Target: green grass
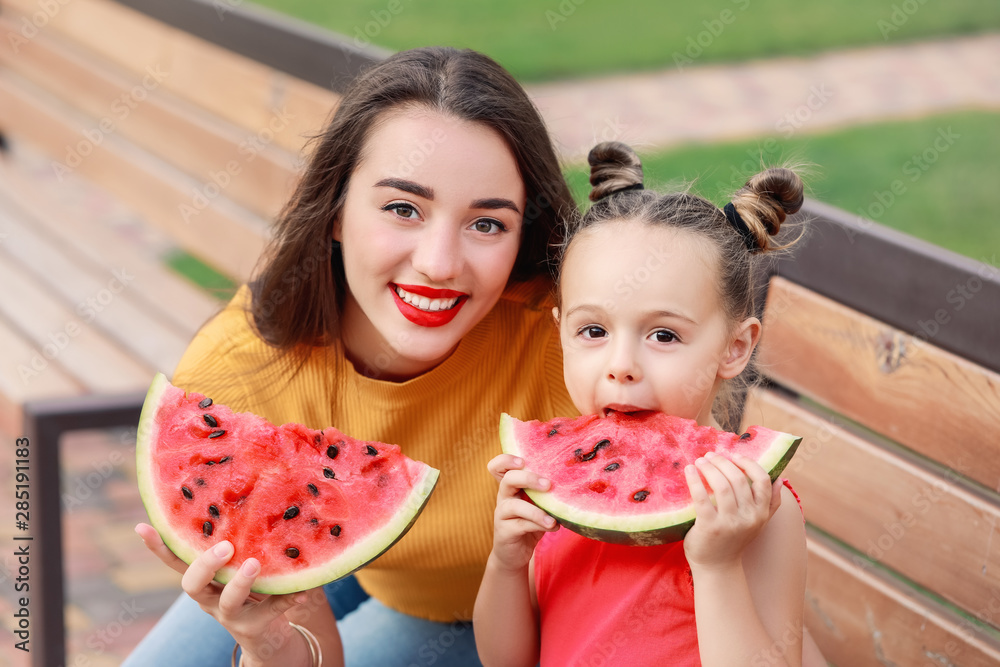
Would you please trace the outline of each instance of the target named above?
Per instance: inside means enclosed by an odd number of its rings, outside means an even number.
[[[873,124],[822,134],[713,145],[690,145],[642,157],[648,185],[655,187],[694,181],[694,191],[721,205],[738,187],[764,163],[771,165],[787,160],[812,163],[811,173],[806,178],[809,196],[973,258],[996,265],[1000,260],[1000,168],[997,157],[1000,153],[1000,113],[966,112],[924,118],[912,121]],[[579,201],[584,201],[588,190],[586,169],[572,166],[566,174]],[[918,164],[915,157],[922,161],[926,150],[928,163]],[[942,138],[950,132],[951,145]],[[893,183],[900,194],[892,193]]]
[[[836,48],[893,43],[1000,29],[1000,3],[982,0],[953,0],[944,3],[925,0],[836,0],[828,2],[799,2],[795,0],[706,0],[701,2],[649,0],[618,2],[601,0],[354,0],[350,2],[317,2],[313,0],[257,0],[258,3],[341,33],[362,44],[368,42],[393,50],[432,45],[468,47],[490,54],[522,81],[544,80],[640,69],[674,67],[679,59],[690,58],[696,63],[744,60],[782,55],[803,55]]]
[[[174,271],[222,301],[228,301],[236,292],[238,285],[234,280],[192,255],[182,250],[176,249],[168,253],[164,260],[165,264]]]

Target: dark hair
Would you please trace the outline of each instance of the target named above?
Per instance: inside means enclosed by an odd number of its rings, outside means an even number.
[[[643,173],[640,159],[629,146],[619,142],[604,142],[594,147],[587,158],[591,166],[591,199],[595,202],[582,218],[571,222],[560,250],[559,267],[574,237],[588,228],[606,221],[633,219],[688,231],[707,241],[717,251],[719,272],[718,287],[720,299],[729,321],[734,324],[757,314],[755,279],[766,253],[788,247],[776,245],[772,239],[788,216],[798,211],[803,203],[803,182],[795,172],[787,168],[768,168],[754,176],[733,196],[732,204],[748,228],[756,247],[749,251],[742,236],[728,221],[724,212],[707,200],[686,192],[661,195],[642,189]],[[716,401],[714,412],[720,424],[731,431],[738,428],[746,389],[757,379],[755,365],[752,360],[741,376],[725,384]]]
[[[520,248],[510,280],[525,280],[549,272],[547,258],[550,244],[558,244],[564,217],[575,215],[576,208],[541,117],[521,86],[496,62],[476,51],[434,47],[400,52],[365,71],[350,85],[330,122],[316,138],[313,153],[291,197],[279,215],[274,234],[251,284],[253,323],[264,341],[286,352],[300,345],[326,345],[340,337],[340,315],[346,288],[342,256],[332,240],[334,223],[341,211],[349,181],[373,127],[387,111],[406,105],[420,105],[469,121],[483,123],[502,135],[516,162],[526,189],[526,208]]]

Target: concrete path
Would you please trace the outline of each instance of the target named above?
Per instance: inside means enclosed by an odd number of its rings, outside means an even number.
[[[809,58],[784,58],[714,66],[692,65],[665,71],[533,85],[527,88],[541,111],[565,159],[582,161],[595,142],[620,139],[642,151],[689,142],[711,142],[763,136],[788,136],[800,132],[814,132],[840,126],[973,108],[1000,109],[1000,33],[889,47],[875,47],[833,52]]]

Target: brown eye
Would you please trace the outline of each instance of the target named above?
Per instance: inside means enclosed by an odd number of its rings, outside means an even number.
[[[476,231],[485,234],[495,234],[506,231],[506,227],[498,221],[493,219],[484,218],[475,221],[471,227]]]
[[[654,332],[653,335],[655,341],[661,343],[669,343],[678,340],[678,338],[674,332],[666,329],[662,329]]]

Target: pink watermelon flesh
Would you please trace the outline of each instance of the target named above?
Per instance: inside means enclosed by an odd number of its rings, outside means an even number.
[[[219,541],[228,539],[235,547],[234,557],[216,579],[225,584],[244,560],[253,556],[262,566],[253,590],[263,593],[287,593],[312,588],[348,575],[379,556],[407,531],[421,511],[437,481],[438,470],[408,458],[394,445],[356,440],[331,427],[321,431],[290,423],[279,427],[252,413],[236,413],[198,393],[185,393],[158,374],[151,387],[142,411],[137,448],[137,469],[141,496],[152,523],[168,547],[186,563]]]
[[[549,492],[525,491],[530,499],[568,528],[593,539],[620,544],[649,545],[681,540],[693,523],[695,517],[683,468],[710,451],[726,454],[739,453],[757,461],[775,480],[790,459],[802,438],[757,426],[740,435],[698,425],[695,421],[651,411],[634,414],[612,413],[605,419],[595,415],[543,422],[518,420],[504,414],[499,425],[503,451],[524,458],[526,468],[553,481]]]

